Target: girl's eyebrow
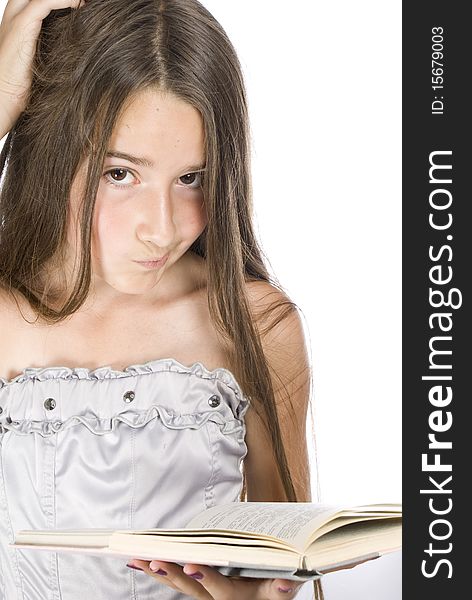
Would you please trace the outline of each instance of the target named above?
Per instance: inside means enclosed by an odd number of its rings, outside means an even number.
[[[106,153],[106,157],[113,157],[125,160],[132,162],[137,165],[149,168],[154,168],[155,164],[152,160],[146,157],[139,157],[131,155],[127,153],[115,150],[110,150]],[[181,170],[188,171],[186,172],[203,170],[206,164],[202,163],[197,165],[190,165]]]
[[[138,157],[122,152],[115,150],[110,150],[106,153],[106,157],[114,157],[129,161],[141,166],[150,168],[154,167],[153,161],[146,157]]]

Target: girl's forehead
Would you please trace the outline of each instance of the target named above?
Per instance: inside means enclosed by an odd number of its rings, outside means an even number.
[[[117,121],[117,128],[127,128],[143,126],[149,126],[155,124],[163,126],[163,125],[176,126],[181,123],[187,127],[191,125],[198,130],[203,125],[200,113],[193,106],[171,93],[154,90],[143,90],[129,99]]]
[[[174,95],[157,91],[145,91],[140,93],[130,101],[117,121],[116,125],[110,140],[109,149],[110,153],[129,153],[144,159],[141,165],[150,168],[155,167],[155,161],[151,155],[158,156],[163,153],[179,153],[199,163],[204,157],[204,130],[202,118],[198,110]]]

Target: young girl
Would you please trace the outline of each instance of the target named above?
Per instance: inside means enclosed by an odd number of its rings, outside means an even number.
[[[125,566],[114,558],[11,550],[15,530],[23,529],[182,527],[202,509],[221,503],[247,501],[311,501],[305,426],[310,393],[310,371],[301,321],[296,307],[267,272],[253,229],[251,217],[250,153],[246,97],[239,62],[222,26],[195,0],[8,0],[0,29],[0,135],[7,135],[1,155],[0,236],[0,599],[124,599],[178,598],[258,600],[296,597],[300,583],[281,579],[242,579],[226,577],[208,566],[136,560]]]

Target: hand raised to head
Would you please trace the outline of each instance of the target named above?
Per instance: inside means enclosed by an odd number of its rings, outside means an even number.
[[[84,4],[84,0],[8,0],[0,26],[0,138],[11,130],[26,106],[32,81],[32,67],[43,19],[53,10],[68,8],[78,8]]]

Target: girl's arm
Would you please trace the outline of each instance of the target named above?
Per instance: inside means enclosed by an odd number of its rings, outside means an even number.
[[[309,402],[311,373],[301,318],[297,310],[293,310],[264,335],[264,329],[277,315],[262,316],[267,306],[277,301],[287,299],[283,294],[265,282],[258,282],[250,286],[250,298],[257,326],[261,334],[262,345],[268,362],[273,384],[282,439],[298,501],[311,502],[310,478],[306,434],[306,422]],[[265,427],[254,411],[249,410],[246,414],[246,441],[248,448],[248,454],[245,460],[247,495],[248,501],[286,501],[287,499],[278,473],[276,460],[271,449],[271,443]]]

